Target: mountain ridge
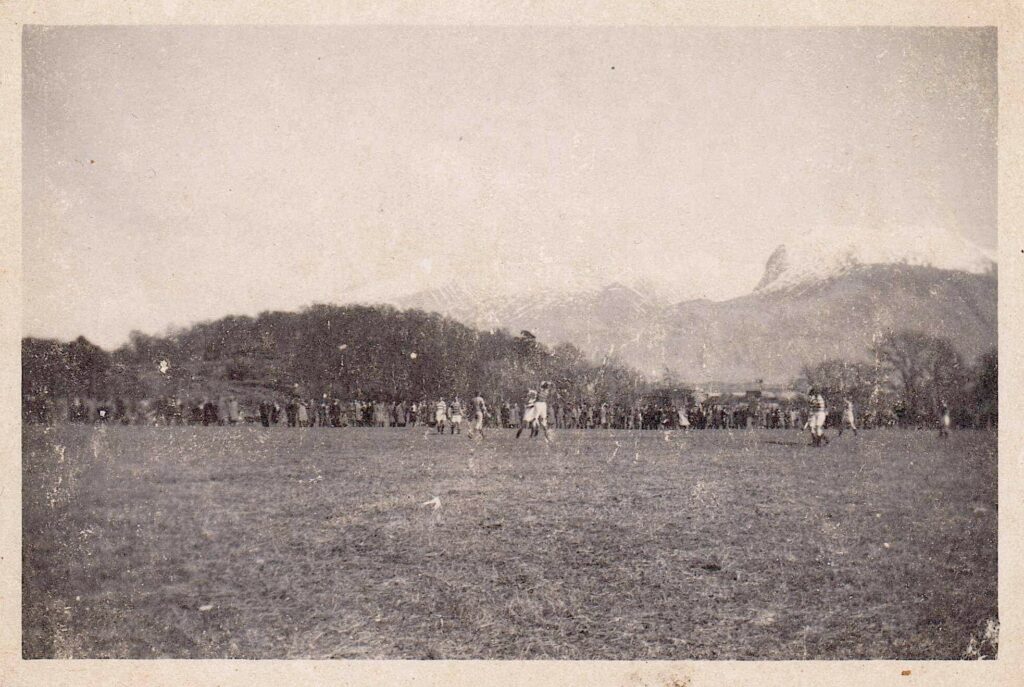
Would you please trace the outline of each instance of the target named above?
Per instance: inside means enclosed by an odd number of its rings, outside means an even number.
[[[907,264],[849,264],[830,274],[813,279],[798,279],[773,288],[759,288],[745,295],[722,301],[699,299],[672,301],[617,282],[595,291],[542,298],[529,297],[513,303],[496,299],[481,305],[465,293],[449,301],[439,294],[404,299],[396,305],[436,310],[472,326],[532,331],[545,342],[571,342],[596,359],[615,357],[649,375],[660,375],[667,371],[690,382],[717,380],[736,382],[755,379],[784,383],[800,375],[801,368],[828,358],[865,359],[872,340],[889,330],[914,328],[949,338],[968,360],[996,345],[996,279],[994,270],[982,273]]]

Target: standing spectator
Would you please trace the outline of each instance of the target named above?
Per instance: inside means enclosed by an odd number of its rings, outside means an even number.
[[[203,426],[215,425],[219,423],[218,410],[216,405],[208,399],[204,399],[202,406],[202,422]]]
[[[229,424],[234,425],[238,424],[240,418],[239,405],[237,400],[234,396],[230,396],[226,404],[227,412],[227,420]]]

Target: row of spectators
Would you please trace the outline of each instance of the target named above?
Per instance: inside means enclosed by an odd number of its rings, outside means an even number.
[[[174,397],[133,401],[119,398],[107,400],[75,398],[54,402],[47,398],[26,397],[24,404],[25,421],[39,423],[67,422],[154,425],[233,425],[251,423],[264,426],[309,427],[397,427],[434,426],[437,401],[393,401],[289,398],[241,402],[233,395],[215,399],[203,398],[184,400]],[[796,404],[674,404],[669,402],[625,404],[556,401],[548,404],[548,425],[558,429],[734,429],[744,428],[802,429],[807,421],[807,408]],[[523,404],[505,400],[494,405],[485,421],[486,426],[514,428],[519,426],[524,410]],[[895,416],[869,414],[857,420],[861,426],[890,426],[895,424]],[[448,419],[465,404],[453,402],[445,404]],[[838,424],[838,414],[831,422]]]

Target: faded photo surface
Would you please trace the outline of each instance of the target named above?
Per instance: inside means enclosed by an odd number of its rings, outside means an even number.
[[[23,30],[22,649],[23,658],[708,659],[995,659],[1000,636],[997,602],[997,31],[993,28],[342,27],[28,26]]]

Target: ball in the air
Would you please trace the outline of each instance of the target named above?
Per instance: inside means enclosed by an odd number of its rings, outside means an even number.
[[[410,354],[410,358],[412,359],[416,359],[417,357],[417,353],[415,352],[411,352]]]

